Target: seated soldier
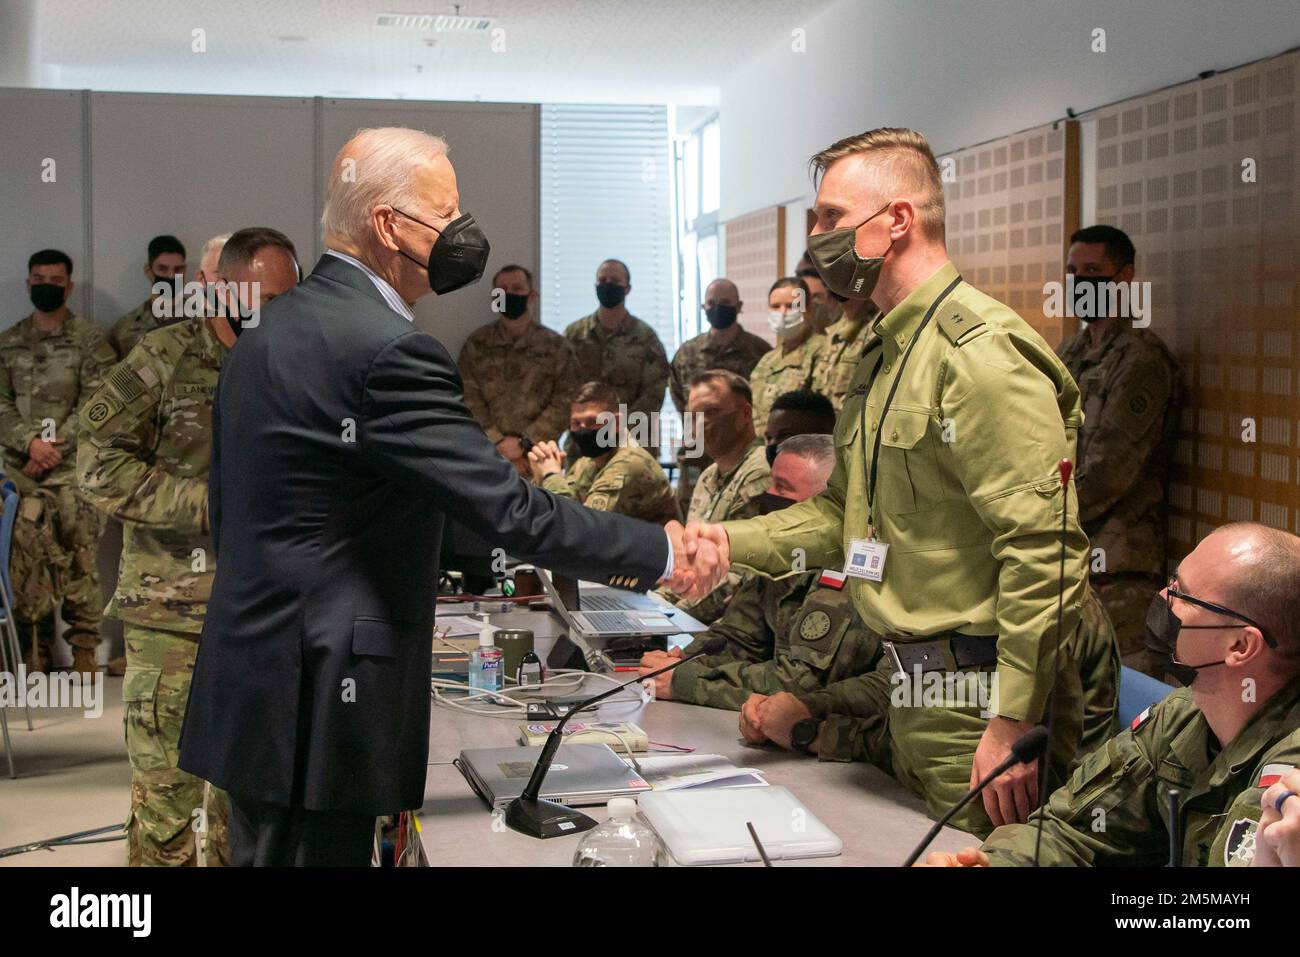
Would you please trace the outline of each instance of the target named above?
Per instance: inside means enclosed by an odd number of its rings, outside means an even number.
[[[1300,764],[1300,599],[1294,585],[1300,578],[1300,537],[1262,524],[1244,522],[1223,526],[1208,535],[1180,565],[1172,582],[1155,596],[1147,615],[1150,650],[1165,659],[1165,669],[1186,685],[1137,717],[1131,726],[1088,757],[1027,823],[998,827],[980,848],[928,855],[930,866],[1028,865],[1034,862],[1038,825],[1042,821],[1041,864],[1158,866],[1167,862],[1170,842],[1169,790],[1179,790],[1180,866],[1238,866],[1279,864],[1275,840],[1257,839],[1257,831],[1275,826],[1277,808],[1267,815],[1260,806],[1272,787]]]
[[[542,441],[529,449],[528,460],[534,482],[553,493],[576,500],[594,510],[614,512],[661,524],[681,518],[678,505],[668,479],[657,461],[628,434],[620,412],[619,397],[613,388],[601,382],[589,382],[580,388],[570,405],[569,433],[578,456],[566,471],[562,470],[566,453],[553,441]]]
[[[643,675],[693,651],[709,638],[725,637],[729,646],[721,653],[696,659],[654,679],[656,697],[737,710],[751,693],[773,694],[782,690],[796,692],[817,690],[830,682],[871,669],[880,653],[880,643],[860,626],[847,592],[843,591],[844,575],[815,569],[777,580],[755,575],[747,576],[719,619],[684,650],[647,652],[640,665]],[[763,512],[774,511],[817,494],[825,488],[834,463],[834,442],[829,434],[801,434],[784,440],[771,468],[772,484],[761,500]]]
[[[809,434],[832,434],[835,426],[835,410],[829,399],[822,394],[809,390],[797,390],[777,396],[769,414],[764,436],[766,457],[770,468],[773,463],[780,447],[785,440],[793,436]]]

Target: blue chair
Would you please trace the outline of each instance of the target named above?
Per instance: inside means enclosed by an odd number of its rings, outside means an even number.
[[[13,613],[13,590],[10,572],[10,558],[12,538],[20,497],[12,480],[4,480],[0,485],[0,498],[3,504],[0,513],[0,660],[3,664],[3,669],[18,679],[21,656],[16,625]],[[0,707],[0,730],[3,736],[10,778],[16,775],[5,707]],[[32,730],[30,707],[25,706],[28,731]]]
[[[1129,728],[1135,718],[1148,708],[1158,703],[1174,690],[1174,687],[1127,666],[1121,666],[1119,694],[1119,717],[1121,730]]]

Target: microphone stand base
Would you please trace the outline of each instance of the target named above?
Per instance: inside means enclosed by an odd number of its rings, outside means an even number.
[[[505,822],[511,829],[535,838],[544,839],[580,833],[595,827],[597,822],[587,815],[556,802],[541,799],[529,801],[522,798],[515,798],[506,807]]]

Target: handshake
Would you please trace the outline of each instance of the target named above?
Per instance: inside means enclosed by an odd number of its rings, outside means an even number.
[[[683,599],[696,600],[705,596],[715,589],[726,576],[730,565],[730,551],[728,535],[721,524],[690,522],[684,527],[680,522],[672,521],[664,526],[671,543],[673,560],[672,574],[660,581]]]

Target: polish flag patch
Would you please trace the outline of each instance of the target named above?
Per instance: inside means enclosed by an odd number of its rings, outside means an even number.
[[[1152,707],[1148,707],[1134,718],[1130,726],[1130,730],[1136,730],[1150,718]]]
[[[1297,769],[1293,766],[1281,764],[1271,764],[1265,766],[1262,770],[1258,781],[1256,787],[1261,788],[1267,788],[1280,781],[1283,776]]]
[[[819,586],[832,588],[841,591],[847,578],[846,574],[840,571],[829,569],[822,571],[818,581]]]

